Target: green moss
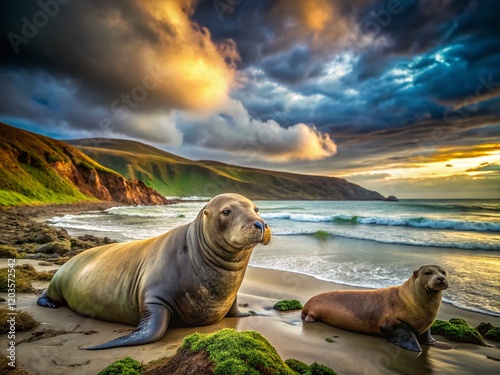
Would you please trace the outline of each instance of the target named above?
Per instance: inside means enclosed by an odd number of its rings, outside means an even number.
[[[302,375],[307,373],[309,369],[309,366],[305,363],[299,360],[295,359],[289,359],[285,360],[285,362],[291,369],[297,373]]]
[[[2,355],[1,357],[0,355],[0,374],[3,375],[32,375],[20,367],[18,363],[16,363],[16,367],[14,367],[10,366],[10,360],[6,355]]]
[[[438,335],[442,335],[453,341],[476,344],[479,345],[485,345],[484,339],[476,328],[471,328],[463,319],[453,318],[448,322],[441,320],[436,320],[433,324],[431,328],[431,333]]]
[[[284,311],[302,309],[303,307],[299,300],[294,299],[292,300],[283,300],[276,303],[273,307],[274,309]]]
[[[20,256],[15,248],[12,247],[7,245],[0,245],[0,258],[20,258]]]
[[[493,327],[484,334],[484,338],[485,337],[492,340],[499,341],[500,341],[500,327]]]
[[[31,314],[21,310],[16,310],[17,315],[15,315],[15,329],[17,333],[22,331],[29,330],[38,326],[39,322],[36,321]],[[4,307],[0,309],[0,334],[6,334],[10,329],[10,323],[11,322],[7,321],[13,317],[7,314],[11,311]]]
[[[116,361],[106,368],[97,375],[139,375],[143,373],[144,368],[142,364],[136,360],[129,357],[124,358]]]
[[[196,352],[204,350],[208,353],[208,357],[211,362],[215,364],[214,374],[226,375],[261,374],[261,373],[272,374],[294,375],[294,373],[281,359],[276,351],[261,334],[253,331],[246,331],[238,332],[233,329],[223,329],[211,334],[204,334],[196,333],[185,338],[181,347]]]
[[[53,278],[53,274],[45,271],[39,272],[36,271],[33,266],[26,264],[18,266],[15,267],[15,279],[13,277],[14,273],[9,269],[5,268],[0,270],[0,292],[8,292],[10,288],[9,289],[9,284],[13,285],[12,281],[15,280],[15,285],[15,289],[17,293],[31,293],[35,291],[31,284],[31,280],[44,281],[49,281]]]
[[[310,365],[308,372],[306,372],[306,375],[336,375],[336,372],[335,372],[331,369],[323,365],[316,362],[314,362],[314,363]]]
[[[187,349],[195,353],[206,351],[209,361],[215,365],[214,374],[227,375],[259,375],[263,374],[274,375],[295,375],[299,374],[316,375],[332,375],[336,373],[327,367],[316,362],[309,366],[299,360],[289,359],[284,362],[274,348],[260,333],[253,331],[246,331],[238,332],[233,329],[223,329],[211,334],[205,334],[195,333],[184,338],[181,349]]]
[[[3,268],[5,269],[0,269],[0,292],[8,293],[10,289],[14,289],[18,293],[32,293],[35,291],[31,284],[30,278],[25,275],[21,273],[16,272],[14,279],[13,277],[14,273],[8,271],[11,269]]]
[[[494,327],[491,323],[483,322],[476,327],[480,334],[484,336],[490,329],[494,328]]]

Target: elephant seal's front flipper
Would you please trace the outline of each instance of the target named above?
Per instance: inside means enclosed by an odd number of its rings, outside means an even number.
[[[381,328],[381,330],[389,340],[391,342],[405,349],[417,352],[422,352],[422,349],[415,335],[409,327],[403,324],[399,324],[393,325],[387,327]]]
[[[83,349],[90,350],[95,350],[106,349],[125,346],[132,346],[155,342],[162,338],[167,330],[168,324],[172,315],[169,309],[163,305],[153,304],[144,304],[144,308],[139,325],[130,335],[119,337],[103,344]]]
[[[38,299],[37,302],[38,305],[44,307],[53,308],[57,308],[60,306],[59,305],[47,296],[47,294],[46,290],[45,290]]]
[[[245,317],[252,316],[252,314],[250,313],[244,313],[240,311],[238,305],[237,301],[237,297],[236,297],[230,309],[226,314],[225,317]]]

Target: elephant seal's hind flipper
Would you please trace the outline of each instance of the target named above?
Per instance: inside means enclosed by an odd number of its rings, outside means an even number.
[[[125,346],[132,346],[155,342],[163,337],[167,330],[168,324],[172,315],[168,308],[162,305],[152,304],[145,304],[141,320],[137,328],[130,335],[119,337],[103,344],[91,347],[83,348],[87,350],[94,350],[107,349]]]

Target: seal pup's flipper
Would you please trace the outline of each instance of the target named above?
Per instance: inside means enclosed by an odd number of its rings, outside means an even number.
[[[153,304],[144,304],[143,313],[140,322],[135,331],[133,331],[130,335],[119,337],[103,344],[91,347],[83,348],[87,350],[96,350],[113,348],[125,346],[132,346],[155,342],[162,338],[166,332],[168,327],[168,324],[172,315],[169,309],[163,305]]]
[[[430,345],[438,349],[449,350],[454,348],[454,346],[450,344],[442,342],[440,342],[436,340],[432,337],[430,332],[430,328],[422,334],[417,337],[418,340],[421,344]]]
[[[59,305],[48,297],[45,290],[38,299],[37,302],[38,305],[44,307],[53,308],[57,308],[60,306]]]
[[[437,341],[431,336],[430,327],[429,329],[417,337],[419,343],[427,345],[432,345]]]
[[[391,342],[405,349],[418,352],[422,352],[422,349],[415,335],[410,328],[403,324],[397,324],[381,328],[381,330],[386,338]]]

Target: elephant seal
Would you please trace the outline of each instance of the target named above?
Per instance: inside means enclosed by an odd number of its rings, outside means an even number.
[[[402,285],[373,290],[347,290],[326,292],[313,297],[304,305],[301,316],[305,322],[321,321],[335,327],[351,331],[385,337],[395,344],[412,351],[422,351],[420,343],[431,345],[436,341],[430,336],[430,328],[436,317],[441,303],[442,293],[448,286],[446,272],[442,267],[435,265],[426,265],[414,271],[411,277]]]
[[[66,304],[79,314],[107,321],[137,326],[131,334],[85,349],[105,349],[124,346],[140,345],[157,341],[165,334],[170,322],[190,326],[200,326],[216,323],[225,316],[247,316],[240,313],[237,304],[237,292],[244,277],[252,250],[259,243],[266,245],[271,241],[271,231],[266,222],[260,217],[256,205],[243,196],[235,194],[221,194],[210,200],[193,222],[173,229],[160,236],[148,239],[123,243],[116,243],[87,250],[72,258],[59,269],[37,302],[41,306],[54,308]]]

